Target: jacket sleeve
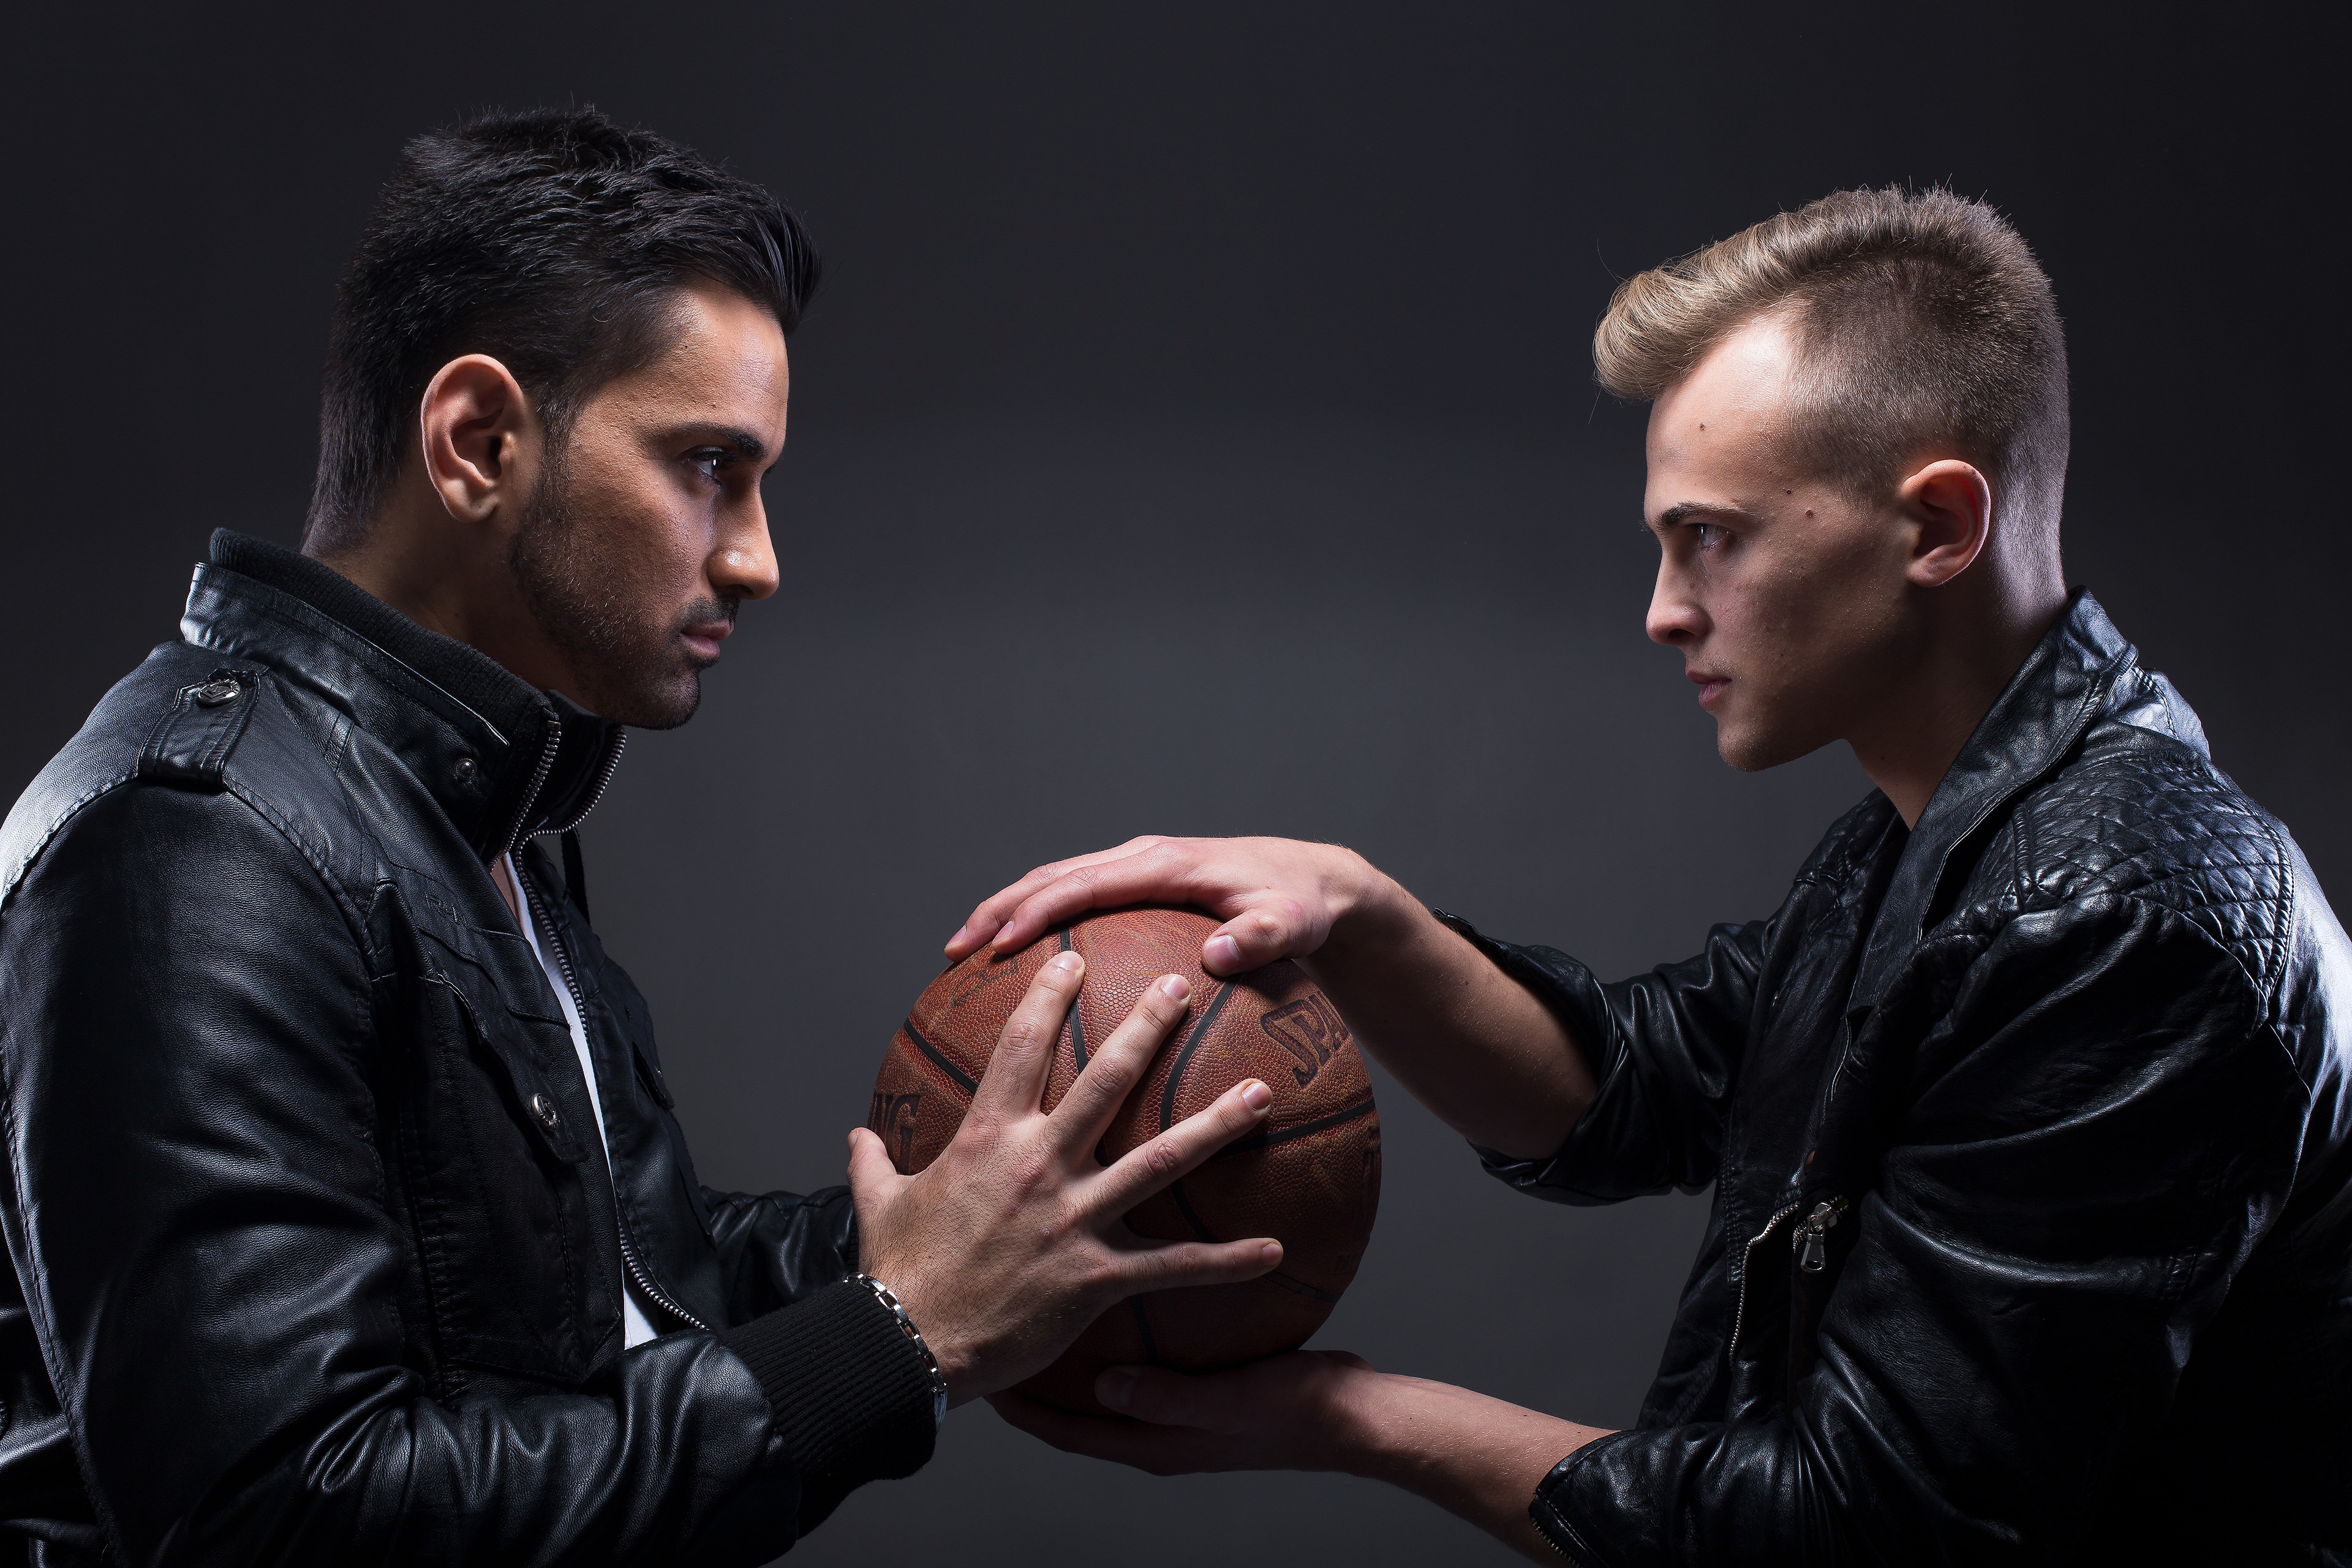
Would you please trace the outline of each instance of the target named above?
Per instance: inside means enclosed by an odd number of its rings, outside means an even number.
[[[301,825],[272,823],[239,796],[134,784],[96,801],[48,847],[0,918],[0,1062],[5,1062],[9,1175],[0,1221],[113,1559],[121,1563],[590,1563],[766,1562],[792,1543],[806,1477],[887,1468],[894,1450],[931,1442],[928,1375],[879,1307],[855,1287],[820,1292],[759,1324],[746,1355],[708,1333],[676,1332],[610,1360],[583,1387],[521,1396],[434,1395],[404,1352],[432,1325],[402,1321],[398,1282],[410,1237],[391,1218],[374,1085],[407,1067],[374,1050],[370,973],[357,920],[299,849]]]
[[[1694,1193],[1714,1181],[1722,1144],[1722,1128],[1753,1014],[1759,975],[1773,922],[1716,926],[1698,956],[1625,981],[1603,985],[1577,960],[1547,947],[1522,947],[1488,939],[1454,916],[1439,916],[1548,1005],[1565,1024],[1585,1054],[1597,1081],[1597,1094],[1560,1150],[1549,1160],[1523,1161],[1479,1148],[1489,1172],[1520,1190],[1556,1201],[1581,1205],[1605,1204],[1674,1188]]]
[[[1854,1232],[1817,1323],[1818,1361],[1797,1384],[1785,1415],[1748,1423],[1694,1425],[1617,1434],[1568,1458],[1539,1487],[1532,1517],[1586,1568],[1723,1562],[1990,1563],[2070,1560],[2105,1489],[2129,1480],[2138,1446],[2167,1413],[2192,1345],[2290,1190],[2307,1105],[2302,1083],[2236,957],[2177,912],[2116,897],[2096,910],[2030,912],[2011,921],[1960,968],[1949,1007],[1904,1042],[1891,1030],[1863,1037],[1911,1055],[1908,1092],[1874,1184],[1852,1195]]]
[[[797,1303],[814,1291],[847,1278],[858,1268],[854,1205],[849,1188],[836,1185],[807,1194],[720,1193],[705,1186],[701,1193],[728,1296],[730,1322],[740,1323]]]

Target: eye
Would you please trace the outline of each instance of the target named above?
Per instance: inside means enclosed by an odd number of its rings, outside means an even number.
[[[730,454],[720,448],[706,448],[690,454],[688,460],[707,479],[715,484],[720,482],[719,471],[732,459]]]
[[[1696,546],[1702,552],[1711,551],[1728,539],[1728,531],[1720,525],[1703,521],[1695,521],[1689,525]]]

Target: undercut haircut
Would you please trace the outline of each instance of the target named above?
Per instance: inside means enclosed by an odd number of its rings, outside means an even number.
[[[793,330],[820,278],[817,254],[799,218],[760,185],[726,173],[682,145],[583,109],[493,114],[409,141],[341,279],[322,388],[320,459],[303,542],[307,552],[328,556],[360,542],[415,445],[421,395],[443,364],[469,353],[503,362],[529,397],[558,452],[583,402],[611,379],[652,363],[672,342],[682,289],[708,280],[735,291],[771,311],[787,334]]]
[[[1792,435],[1801,464],[1861,499],[1879,499],[1923,461],[1949,455],[1976,464],[1992,483],[1996,518],[2054,545],[2070,440],[2067,363],[2063,331],[2049,279],[2017,231],[1989,205],[1937,187],[1916,193],[1895,188],[1840,191],[1621,283],[1595,332],[1596,379],[1611,392],[1632,400],[1653,401],[1687,375],[1714,346],[1745,324],[1786,311],[1797,341]]]

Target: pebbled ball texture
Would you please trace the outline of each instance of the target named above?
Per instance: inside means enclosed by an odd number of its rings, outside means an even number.
[[[1186,1371],[1220,1370],[1298,1346],[1319,1327],[1357,1271],[1375,1218],[1381,1172],[1379,1121],[1364,1063],[1339,1012],[1296,965],[1286,961],[1227,981],[1206,976],[1199,963],[1201,945],[1218,922],[1187,910],[1139,909],[1089,915],[1013,954],[992,958],[985,950],[948,969],[924,992],[887,1050],[868,1117],[902,1173],[923,1170],[953,1137],[1012,1010],[1054,954],[1075,948],[1087,962],[1079,1000],[1064,1025],[1043,1101],[1049,1111],[1155,977],[1180,973],[1192,985],[1189,1008],[1097,1148],[1108,1164],[1251,1077],[1265,1081],[1274,1095],[1265,1123],[1129,1214],[1127,1223],[1138,1236],[1164,1240],[1279,1238],[1286,1250],[1279,1270],[1256,1281],[1142,1294],[1111,1308],[1056,1363],[1020,1386],[1019,1393],[1070,1410],[1104,1414],[1091,1392],[1095,1376],[1107,1364],[1150,1363]]]

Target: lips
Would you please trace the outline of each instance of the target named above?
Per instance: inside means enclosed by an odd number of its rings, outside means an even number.
[[[1699,686],[1698,700],[1701,707],[1707,707],[1729,684],[1729,678],[1714,672],[1689,668],[1685,673],[1687,679]]]
[[[732,625],[725,621],[712,621],[682,627],[680,634],[691,654],[704,663],[715,662],[720,656],[720,644],[732,633]]]

